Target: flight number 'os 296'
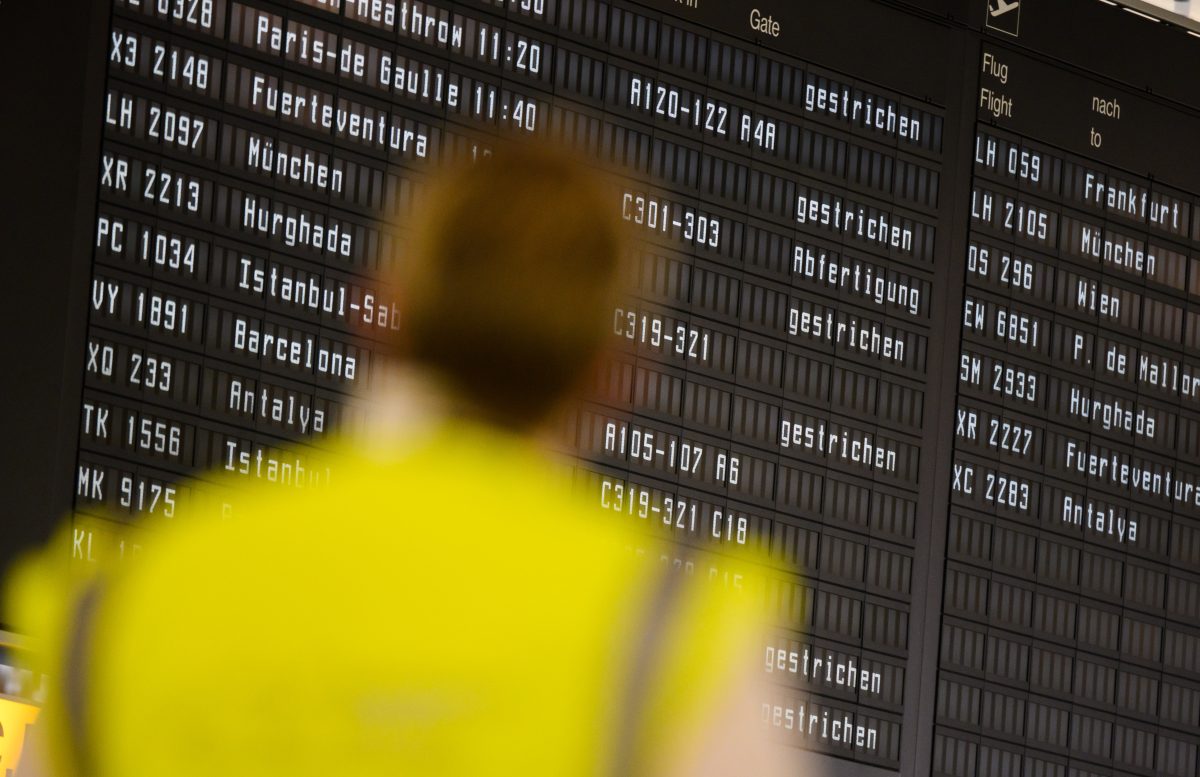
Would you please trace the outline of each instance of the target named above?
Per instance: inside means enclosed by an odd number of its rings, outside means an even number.
[[[1032,292],[1034,285],[1034,266],[1033,261],[1012,255],[1009,251],[998,251],[999,257],[993,256],[993,249],[989,246],[971,242],[968,249],[967,266],[968,272],[986,279],[995,278],[1001,285],[1017,290]]]

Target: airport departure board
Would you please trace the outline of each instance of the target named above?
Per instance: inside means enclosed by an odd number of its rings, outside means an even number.
[[[771,558],[775,632],[760,656],[773,689],[761,712],[780,740],[814,755],[828,775],[1200,776],[1200,68],[1200,30],[1106,0],[461,0],[97,0],[74,34],[58,40],[78,85],[28,137],[75,120],[74,163],[55,173],[67,184],[18,227],[64,247],[28,254],[49,268],[35,283],[55,294],[11,301],[62,319],[50,365],[13,388],[35,393],[44,372],[60,387],[5,410],[17,425],[59,419],[20,455],[54,475],[34,510],[44,523],[76,510],[70,552],[77,561],[133,550],[112,538],[114,515],[150,526],[173,515],[195,473],[224,472],[306,487],[328,476],[313,456],[331,430],[354,431],[367,419],[360,400],[403,313],[375,276],[401,251],[427,180],[439,163],[486,156],[500,135],[567,142],[612,174],[610,206],[631,228],[630,293],[611,313],[612,358],[559,430],[579,486],[600,509],[719,559],[729,548],[755,547]]]

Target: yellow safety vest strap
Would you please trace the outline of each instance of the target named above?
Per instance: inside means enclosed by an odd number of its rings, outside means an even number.
[[[87,717],[89,702],[88,693],[89,671],[97,608],[101,593],[100,580],[91,580],[81,592],[75,604],[72,618],[68,620],[62,670],[63,714],[66,760],[71,763],[77,777],[92,777],[95,773],[94,754]]]
[[[638,763],[638,738],[643,726],[648,699],[647,693],[652,689],[654,672],[658,668],[665,646],[665,638],[684,579],[683,574],[665,566],[663,572],[644,611],[642,627],[634,632],[638,640],[634,651],[621,703],[618,708],[617,734],[612,761],[614,777],[629,777],[644,769],[646,765]]]

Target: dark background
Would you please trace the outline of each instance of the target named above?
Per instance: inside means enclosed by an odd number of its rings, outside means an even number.
[[[21,551],[46,539],[72,503],[70,487],[81,392],[81,358],[87,310],[85,300],[90,251],[90,225],[94,216],[104,64],[104,38],[109,12],[104,0],[44,2],[37,0],[1,0],[0,29],[6,32],[0,51],[0,231],[3,265],[4,337],[0,337],[0,364],[4,365],[2,400],[0,404],[0,474],[4,499],[0,512],[0,575]]]

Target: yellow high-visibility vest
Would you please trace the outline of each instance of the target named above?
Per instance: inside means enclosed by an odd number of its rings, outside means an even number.
[[[338,446],[329,456],[330,480],[320,488],[253,487],[239,495],[233,518],[179,517],[151,539],[141,556],[69,593],[46,572],[46,558],[28,564],[9,592],[20,612],[41,629],[48,673],[60,680],[45,714],[60,773],[107,777],[184,777],[294,775],[605,775],[638,773],[717,705],[761,637],[756,604],[729,587],[676,573],[633,518],[608,515],[579,499],[538,453],[514,438],[463,424],[449,424],[414,448]]]

